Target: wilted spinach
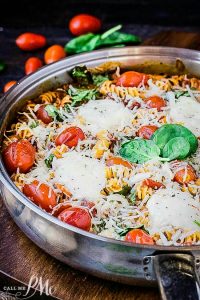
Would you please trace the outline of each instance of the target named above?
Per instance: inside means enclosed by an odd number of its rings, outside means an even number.
[[[45,159],[45,163],[48,168],[51,168],[52,167],[52,163],[54,156],[53,154],[50,154],[48,158]]]
[[[190,97],[188,96],[190,96],[188,91],[176,91],[174,92],[175,94],[175,98],[177,99],[182,96]]]
[[[74,81],[80,84],[81,85],[89,85],[92,81],[92,77],[90,72],[87,68],[86,66],[78,66],[74,67],[71,71],[70,74]]]
[[[147,233],[149,234],[149,232],[145,229],[144,225],[141,225],[133,227],[128,227],[124,229],[123,228],[120,232],[119,230],[118,233],[120,236],[124,236],[130,231],[136,229],[141,229]]]
[[[176,159],[184,159],[188,154],[190,150],[190,145],[188,141],[183,137],[176,137],[171,139],[170,139],[166,145],[164,146],[162,156],[170,161]]]
[[[92,74],[92,76],[93,84],[98,86],[102,84],[104,81],[109,80],[109,79],[108,75],[94,74]]]
[[[45,109],[50,117],[52,117],[58,121],[63,121],[63,119],[58,109],[53,105],[49,104],[50,105],[46,105],[45,108]]]
[[[77,104],[81,104],[81,102],[92,100],[95,100],[99,93],[97,89],[89,89],[75,88],[71,86],[70,85],[68,92],[68,93],[71,97],[72,102],[71,105],[72,106],[76,106]]]
[[[32,129],[35,128],[39,125],[39,122],[35,120],[28,126]]]
[[[119,194],[125,196],[126,196],[130,193],[131,187],[127,185],[126,185],[122,188],[123,189],[115,194]]]

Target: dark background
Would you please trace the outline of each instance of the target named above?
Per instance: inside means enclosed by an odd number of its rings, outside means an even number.
[[[1,0],[0,21],[0,59],[4,60],[7,66],[6,70],[0,74],[0,92],[5,83],[11,80],[18,80],[24,76],[24,62],[31,56],[37,56],[43,59],[44,49],[32,53],[30,52],[26,53],[17,48],[15,44],[15,40],[18,35],[27,31],[44,34],[47,38],[48,46],[56,43],[64,46],[66,42],[72,38],[68,29],[68,25],[70,18],[79,13],[87,13],[97,15],[102,21],[102,31],[118,24],[123,24],[123,32],[126,32],[139,35],[143,40],[161,31],[170,30],[193,31],[198,32],[200,28],[200,0],[126,0],[43,0],[20,0],[12,2],[8,0]]]

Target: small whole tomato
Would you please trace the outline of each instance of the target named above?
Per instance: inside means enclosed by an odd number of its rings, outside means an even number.
[[[46,39],[43,35],[27,32],[28,33],[24,33],[17,37],[16,42],[16,44],[21,50],[28,51],[36,50],[42,48],[46,45]]]
[[[77,207],[70,207],[65,209],[58,215],[58,219],[59,219],[64,222],[71,225],[84,230],[89,231],[91,226],[91,217],[87,209],[85,209]]]
[[[146,233],[146,232],[141,229],[134,229],[130,231],[126,234],[125,239],[125,241],[133,243],[143,244],[147,244],[152,245],[154,244],[153,238]]]
[[[123,159],[120,157],[112,157],[107,160],[106,161],[106,165],[109,166],[118,165],[122,165],[128,168],[132,169],[132,165],[127,161]]]
[[[146,85],[149,78],[148,75],[141,73],[133,71],[128,71],[124,73],[117,79],[116,84],[117,86],[130,87],[137,87],[143,82],[145,86]]]
[[[142,184],[154,189],[158,189],[162,187],[163,188],[165,188],[165,185],[160,182],[152,180],[153,179],[145,179]]]
[[[19,167],[19,172],[26,173],[30,170],[34,163],[36,150],[28,140],[19,140],[21,141],[17,141],[13,142],[6,147],[2,152],[3,160],[5,164],[7,171],[12,174],[12,173],[16,172]]]
[[[186,167],[179,170],[175,173],[174,180],[175,181],[181,184],[187,184],[192,181],[194,181],[198,178],[197,177],[196,173],[194,169],[191,165],[188,164]]]
[[[76,36],[82,35],[88,33],[94,33],[99,31],[101,27],[101,21],[97,17],[87,14],[81,14],[74,16],[70,21],[69,25],[69,29],[72,34]]]
[[[161,111],[163,107],[167,106],[166,105],[166,101],[162,98],[158,96],[152,96],[148,98],[147,98],[144,100],[148,107],[151,108],[155,108],[159,111]]]
[[[14,85],[18,82],[14,80],[12,81],[7,82],[4,86],[3,91],[5,93]]]
[[[36,57],[30,57],[25,63],[25,74],[27,75],[32,73],[41,67],[42,67],[43,63],[42,63],[41,59],[40,59]]]
[[[37,180],[35,180],[30,184],[25,184],[23,188],[23,193],[32,201],[37,205],[48,212],[51,212],[54,206],[56,206],[57,202],[56,199],[56,195],[52,188],[47,185],[48,184],[41,183]]]
[[[85,136],[81,128],[74,126],[72,127],[67,128],[59,134],[56,138],[55,142],[56,146],[58,146],[64,144],[68,146],[70,148],[75,147],[78,143],[79,140],[84,140],[85,138]]]
[[[48,64],[55,62],[61,59],[66,57],[66,53],[63,47],[59,45],[53,45],[50,47],[45,51],[44,58],[45,63]]]
[[[138,136],[145,139],[150,139],[153,134],[158,128],[157,126],[153,125],[144,125],[146,126],[142,126],[138,131]]]
[[[38,119],[42,121],[43,123],[48,124],[52,122],[53,120],[53,118],[52,117],[48,115],[48,113],[45,109],[46,105],[41,105],[37,111],[36,110],[36,115]]]

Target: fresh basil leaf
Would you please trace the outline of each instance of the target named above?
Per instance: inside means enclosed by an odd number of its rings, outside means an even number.
[[[122,230],[117,232],[120,236],[124,236],[130,231],[136,229],[141,229],[145,231],[145,232],[149,234],[149,232],[145,229],[144,225],[141,225],[133,227],[128,227],[124,229],[122,229]]]
[[[91,100],[95,100],[99,93],[97,90],[98,89],[82,89],[78,88],[70,87],[68,91],[68,93],[71,97],[71,101],[72,100],[71,106],[76,106],[76,105],[81,103],[82,102]]]
[[[118,25],[114,27],[113,27],[105,32],[101,35],[101,39],[105,39],[112,34],[117,31],[121,29],[122,27],[122,25],[120,24]]]
[[[151,138],[151,140],[153,140],[160,149],[162,155],[163,149],[168,142],[173,138],[178,137],[182,137],[186,139],[189,142],[190,146],[190,150],[188,154],[188,155],[196,152],[196,151],[198,147],[198,140],[194,134],[188,129],[185,127],[181,125],[175,124],[165,124],[155,131]]]
[[[138,36],[130,34],[119,32],[117,31],[113,33],[106,38],[99,41],[99,45],[97,46],[108,46],[120,44],[125,44],[140,43],[141,41],[141,40]]]
[[[65,51],[69,54],[81,53],[82,52],[90,51],[94,50],[97,46],[101,36],[102,35],[98,34],[88,33],[75,38],[68,42],[65,46]]]
[[[63,121],[63,119],[58,109],[53,105],[49,104],[50,105],[46,105],[45,108],[45,109],[50,117],[52,117],[58,121]]]
[[[4,62],[1,60],[0,61],[0,72],[4,70],[6,66]]]
[[[130,193],[131,187],[127,185],[123,187],[121,191],[120,191],[115,194],[119,194],[125,196],[126,196]]]
[[[109,79],[108,75],[94,74],[92,74],[92,79],[94,84],[98,86],[100,85],[107,80],[109,80]]]
[[[175,98],[177,99],[182,96],[190,97],[189,96],[191,95],[187,92],[189,91],[177,91],[173,92],[175,93]]]
[[[45,163],[48,168],[51,168],[52,167],[52,163],[54,156],[53,154],[50,154],[48,158],[45,159]]]
[[[195,220],[194,223],[200,227],[200,221]]]
[[[190,151],[190,145],[188,141],[183,137],[176,137],[171,139],[170,139],[166,145],[164,146],[162,156],[170,161],[176,159],[185,159]]]
[[[71,77],[73,78],[75,82],[79,83],[81,85],[88,85],[92,82],[92,78],[91,74],[87,68],[86,66],[77,66],[73,68],[70,73]]]
[[[158,158],[160,154],[160,150],[158,146],[151,140],[139,139],[135,139],[130,141],[123,144],[122,145],[119,151],[120,155],[124,158],[131,162],[140,163],[144,163],[149,160],[153,159]]]
[[[39,124],[39,122],[35,120],[30,124],[29,128],[30,126],[31,129],[36,128]]]

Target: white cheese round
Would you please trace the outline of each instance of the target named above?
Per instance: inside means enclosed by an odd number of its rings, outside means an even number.
[[[117,103],[111,100],[107,99],[100,100],[91,100],[86,104],[81,106],[78,111],[78,116],[84,119],[85,125],[85,129],[89,131],[94,135],[102,130],[106,130],[110,132],[114,132],[118,130],[122,130],[125,127],[130,125],[133,118],[131,111],[125,107],[122,103]]]
[[[87,157],[75,151],[67,152],[64,157],[59,159],[54,158],[52,166],[55,176],[54,181],[63,185],[72,193],[73,198],[80,199],[85,199],[93,201],[100,197],[100,192],[105,186],[106,181],[105,176],[105,165],[101,162],[96,159]]]
[[[190,193],[178,190],[172,189],[160,189],[148,200],[147,207],[149,212],[150,224],[149,230],[151,234],[159,231],[164,227],[171,226],[179,228],[186,230],[195,230],[199,231],[200,229],[198,225],[193,221],[200,221],[200,203],[193,199]]]
[[[183,125],[192,131],[196,136],[200,136],[200,103],[199,103],[190,97],[182,96],[175,102],[171,102],[170,107],[170,116],[173,122],[179,122],[183,123]]]

